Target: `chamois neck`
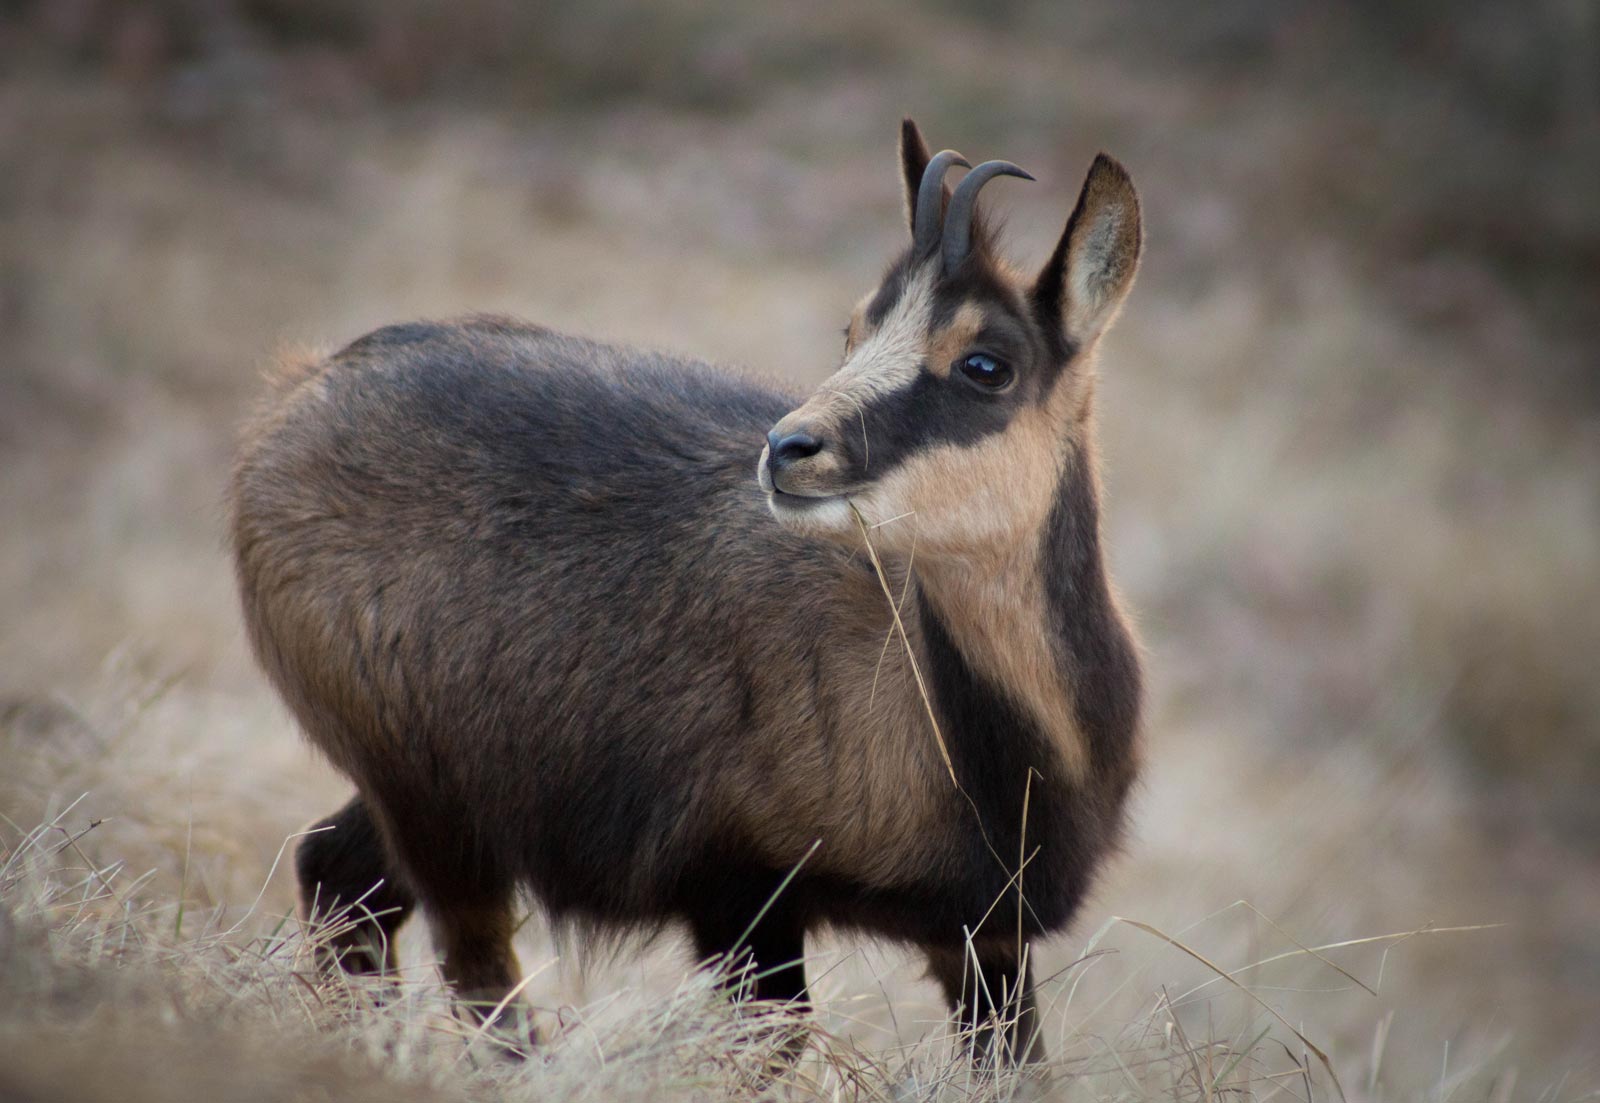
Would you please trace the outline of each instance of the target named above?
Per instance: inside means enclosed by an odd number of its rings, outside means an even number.
[[[1089,769],[1089,747],[1080,722],[1073,658],[1062,631],[1063,619],[1055,605],[1063,595],[1093,590],[1092,581],[1103,577],[1096,554],[1091,562],[1076,560],[1065,565],[1074,577],[1062,586],[1063,564],[1053,543],[1064,491],[1058,489],[1056,505],[1031,539],[1013,541],[979,556],[928,558],[913,567],[926,614],[938,619],[939,625],[925,626],[925,642],[932,644],[935,633],[942,634],[972,673],[1000,693],[1017,715],[1036,727],[1070,777],[1083,777]],[[1075,519],[1074,528],[1097,529],[1096,517]]]
[[[1048,514],[1031,539],[1007,543],[982,556],[926,557],[912,567],[925,616],[936,618],[938,625],[923,625],[924,646],[949,645],[973,674],[1001,694],[1018,715],[1035,726],[1071,777],[1083,778],[1091,768],[1122,772],[1131,759],[1140,693],[1137,653],[1108,582],[1101,551],[1096,475],[1091,462],[1080,453],[1067,457]]]
[[[929,557],[913,565],[916,584],[931,610],[940,620],[952,642],[964,655],[992,654],[1003,658],[1007,646],[1026,645],[1028,649],[1049,650],[1049,618],[1042,615],[1046,589],[1039,549],[1020,545],[992,551],[985,555],[934,559]]]

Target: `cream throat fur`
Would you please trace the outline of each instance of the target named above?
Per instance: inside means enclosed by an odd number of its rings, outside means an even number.
[[[1074,781],[1085,776],[1089,767],[1087,746],[1077,720],[1068,664],[1057,642],[1044,582],[1042,549],[1039,541],[1021,541],[1002,550],[991,549],[982,558],[950,557],[927,558],[913,566],[918,587],[973,670],[999,688],[1036,723]],[[960,733],[949,733],[946,738],[960,738]]]

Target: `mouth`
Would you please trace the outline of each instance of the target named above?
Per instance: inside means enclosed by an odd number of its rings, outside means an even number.
[[[769,500],[774,508],[796,512],[806,512],[816,510],[831,503],[842,503],[848,501],[844,494],[800,494],[787,492],[773,484],[768,494]]]
[[[772,486],[767,493],[768,512],[783,527],[810,533],[840,533],[849,531],[851,526],[851,513],[850,498],[844,494],[818,495],[789,493]]]
[[[800,492],[779,487],[768,462],[768,453],[764,448],[757,470],[759,487],[766,495],[769,512],[782,524],[797,526],[804,530],[830,530],[845,527],[849,522],[849,488],[832,492]]]

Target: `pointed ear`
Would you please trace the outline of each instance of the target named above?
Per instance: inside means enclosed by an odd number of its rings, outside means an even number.
[[[902,123],[900,146],[900,157],[904,187],[904,203],[907,214],[908,225],[914,230],[916,200],[921,181],[931,157],[931,153],[916,123],[907,116]]]
[[[1128,173],[1117,161],[1101,152],[1092,164],[1075,209],[1055,250],[1035,283],[1031,296],[1042,323],[1062,334],[1071,346],[1079,349],[1092,343],[1110,326],[1133,282],[1141,250],[1142,230],[1138,197]]]

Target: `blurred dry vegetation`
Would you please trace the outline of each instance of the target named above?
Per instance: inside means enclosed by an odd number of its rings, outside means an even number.
[[[807,387],[833,368],[843,316],[901,240],[893,141],[899,116],[915,114],[935,144],[1019,161],[1042,181],[993,189],[1019,257],[1043,259],[1096,148],[1128,163],[1144,197],[1149,239],[1142,279],[1104,353],[1101,398],[1113,567],[1142,623],[1152,676],[1148,770],[1131,843],[1072,934],[1048,948],[1053,1040],[1070,1098],[1331,1096],[1317,1059],[1270,1013],[1186,955],[1109,917],[1130,916],[1175,933],[1226,970],[1291,953],[1238,979],[1329,1053],[1350,1098],[1579,1099],[1600,1085],[1600,171],[1600,6],[1594,0],[1049,4],[1041,0],[794,4],[344,0],[0,0],[0,825],[0,1098],[174,1098],[725,1098],[749,1093],[738,1069],[634,1046],[608,1066],[602,1044],[670,1020],[713,1049],[735,1020],[695,985],[675,944],[580,971],[563,960],[528,989],[564,1023],[606,1021],[535,1068],[463,1067],[417,933],[406,1014],[314,993],[283,872],[267,876],[286,836],[339,801],[344,784],[306,751],[248,660],[219,526],[232,429],[256,391],[256,364],[283,341],[340,343],[384,322],[483,309],[738,363]],[[840,939],[818,943],[823,1048],[792,1097],[878,1098],[895,1081],[936,1095],[937,1001],[904,954]],[[1503,925],[1329,950],[1375,997],[1289,940],[1330,943],[1429,927]],[[530,968],[559,956],[533,921],[522,952]]]

